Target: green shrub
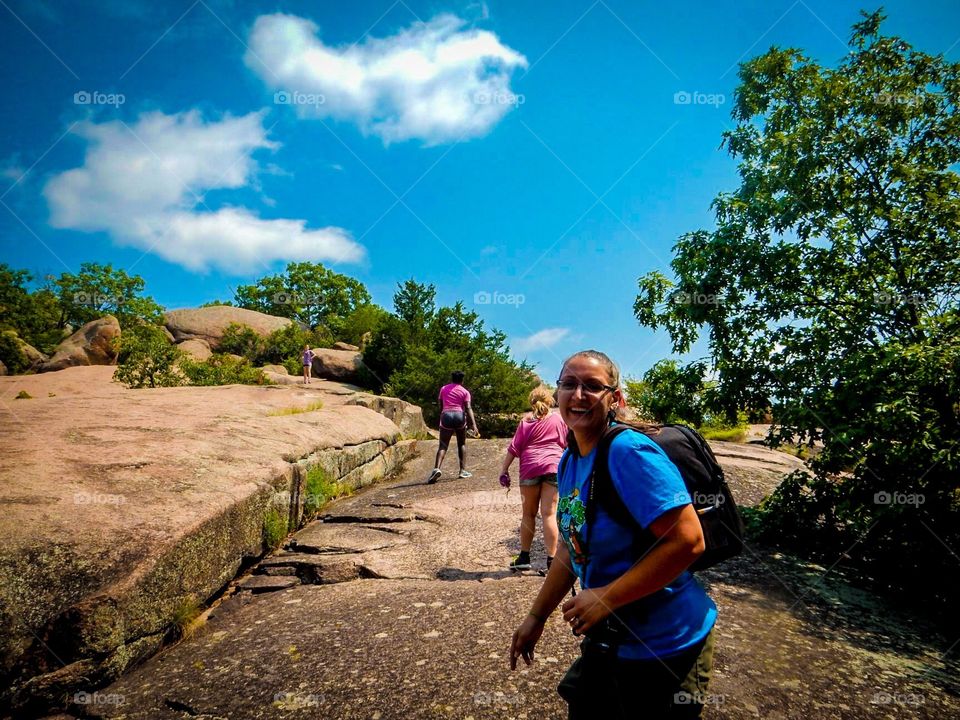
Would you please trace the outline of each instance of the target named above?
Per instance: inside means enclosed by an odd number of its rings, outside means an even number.
[[[259,385],[268,384],[266,377],[261,369],[253,367],[246,358],[237,359],[229,355],[216,353],[204,361],[200,362],[185,358],[180,363],[180,368],[191,385],[206,386],[237,384]]]
[[[21,389],[15,398],[16,399],[33,399],[33,395],[32,397],[27,391]]]
[[[218,346],[218,352],[240,355],[255,364],[263,353],[263,340],[253,329],[248,326],[237,323],[230,323],[225,329]]]
[[[122,332],[119,345],[118,365],[113,378],[132,388],[177,386],[184,384],[184,378],[177,369],[177,363],[183,356],[182,351],[170,343],[160,327],[152,324],[134,325]]]
[[[333,480],[325,469],[319,466],[315,466],[308,471],[304,489],[303,504],[304,518],[313,518],[323,506],[333,499],[349,494],[349,490],[343,485]]]
[[[300,376],[302,373],[302,363],[300,355],[295,356],[297,357],[291,357],[284,360],[282,364],[291,376]]]
[[[17,334],[13,331],[5,331],[0,334],[0,360],[7,368],[9,374],[17,374],[23,372],[29,368],[29,361],[22,349]]]
[[[265,514],[263,522],[263,542],[265,546],[270,549],[274,549],[278,548],[286,537],[289,531],[289,521],[287,513],[275,507],[270,507]]]

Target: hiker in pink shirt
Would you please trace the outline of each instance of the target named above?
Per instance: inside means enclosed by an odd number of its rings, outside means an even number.
[[[548,388],[539,387],[530,392],[529,400],[532,410],[519,424],[502,465],[500,484],[509,491],[510,481],[509,468],[515,458],[520,457],[519,483],[522,503],[522,517],[520,529],[520,553],[508,566],[513,570],[523,570],[532,568],[529,555],[534,535],[538,508],[542,519],[547,568],[548,571],[557,548],[558,534],[556,515],[558,498],[557,483],[557,467],[566,444],[567,427],[557,411],[552,410],[554,399]]]
[[[461,371],[454,371],[451,375],[452,382],[442,387],[439,394],[439,400],[441,412],[439,432],[439,445],[434,468],[427,480],[428,484],[435,483],[442,474],[440,468],[452,436],[456,433],[460,468],[458,478],[469,478],[473,475],[465,469],[465,443],[468,418],[474,437],[480,437],[472,410],[470,393],[462,384],[465,374]]]

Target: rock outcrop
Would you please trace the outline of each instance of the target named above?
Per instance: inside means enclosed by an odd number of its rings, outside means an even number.
[[[194,360],[202,362],[211,357],[212,353],[211,347],[207,341],[199,338],[194,338],[178,343],[177,347]]]
[[[338,341],[333,344],[332,348],[338,350],[354,351],[355,352],[360,351],[359,347],[342,341]]]
[[[356,383],[360,380],[360,369],[362,365],[362,356],[360,352],[354,351],[323,348],[313,350],[314,356],[312,366],[312,373],[314,377],[335,380],[343,382]]]
[[[44,362],[48,360],[48,356],[41,352],[31,345],[27,343],[18,336],[16,332],[12,330],[7,330],[3,334],[12,336],[18,345],[27,362],[27,370],[35,370]]]
[[[281,537],[301,525],[309,470],[320,466],[329,479],[353,488],[375,482],[399,467],[416,446],[383,414],[347,402],[356,391],[323,380],[308,388],[265,386],[182,387],[132,391],[111,380],[113,367],[73,367],[57,373],[0,377],[0,395],[13,397],[21,389],[36,398],[0,420],[0,557],[0,708],[11,705],[14,716],[36,716],[80,690],[98,687],[160,648],[173,625],[225,587],[243,565],[270,549],[266,538]],[[322,409],[308,409],[321,399]]]
[[[65,340],[58,345],[54,354],[50,359],[39,364],[36,371],[41,373],[62,370],[69,367],[96,365],[113,365],[117,358],[117,348],[115,340],[119,338],[121,330],[117,320],[114,316],[108,315],[87,323]]]
[[[380,396],[364,393],[359,393],[348,400],[348,404],[360,405],[380,413],[387,417],[397,425],[405,437],[416,438],[429,438],[429,428],[424,421],[420,407],[394,397]]]
[[[232,323],[244,325],[263,337],[290,324],[291,320],[245,309],[228,306],[212,306],[203,308],[174,310],[164,313],[164,323],[177,343],[192,339],[201,339],[206,341],[212,350],[217,350],[226,328]]]

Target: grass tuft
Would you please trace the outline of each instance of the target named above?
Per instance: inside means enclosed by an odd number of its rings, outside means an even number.
[[[282,416],[289,416],[316,411],[322,409],[323,404],[320,400],[309,403],[306,407],[290,407],[274,410],[267,413],[267,417]]]

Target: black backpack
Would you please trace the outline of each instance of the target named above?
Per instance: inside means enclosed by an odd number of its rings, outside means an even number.
[[[671,424],[641,429],[625,424],[616,423],[609,425],[598,443],[586,509],[586,521],[589,525],[595,516],[597,503],[603,504],[608,513],[621,524],[637,525],[615,488],[610,477],[608,458],[610,445],[616,436],[625,431],[642,432],[657,444],[677,467],[689,493],[701,524],[706,546],[705,550],[688,569],[694,571],[706,569],[740,553],[743,547],[744,526],[735,502],[724,477],[724,473],[709,445],[697,431],[685,425]],[[637,557],[642,557],[655,544],[656,539],[650,531],[640,528],[635,550]],[[560,474],[569,455],[569,449],[561,461]]]

